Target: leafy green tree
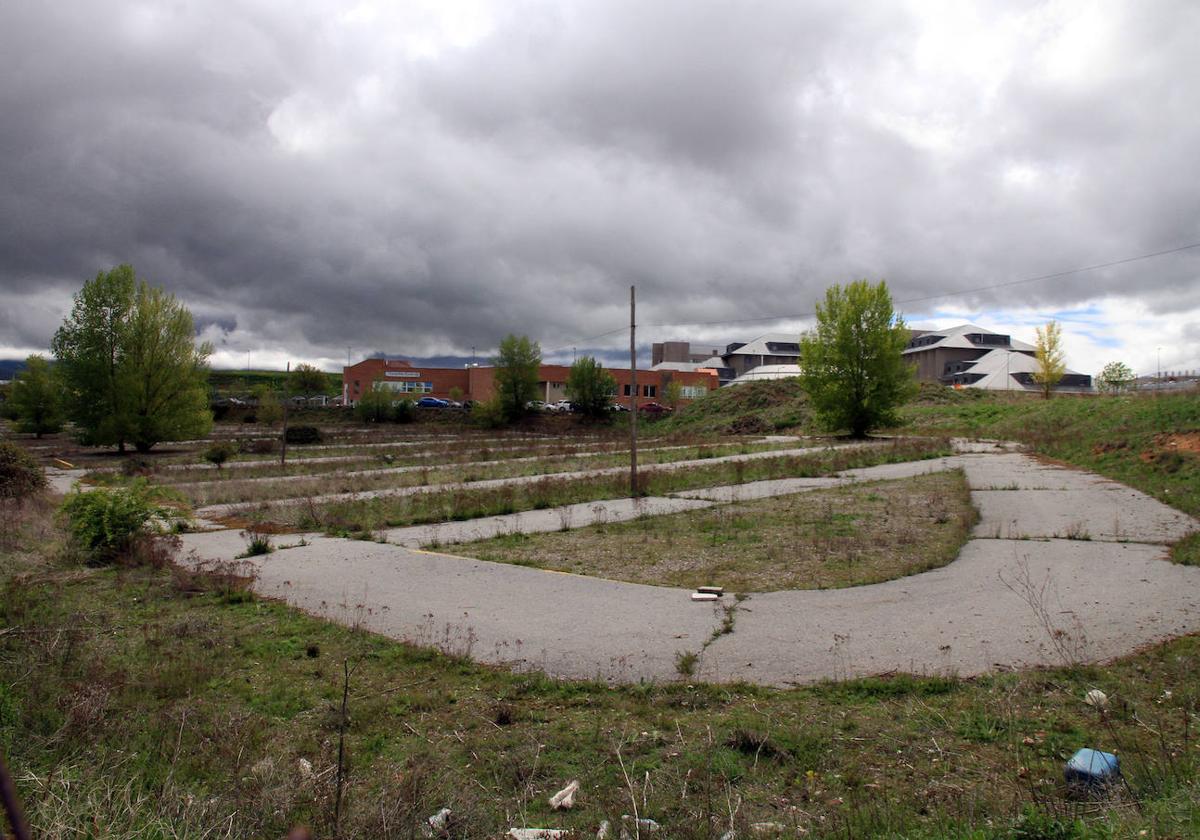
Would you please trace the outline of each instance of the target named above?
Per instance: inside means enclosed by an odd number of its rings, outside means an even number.
[[[917,392],[913,369],[901,356],[909,338],[904,323],[894,309],[886,283],[873,284],[861,279],[843,287],[835,285],[828,289],[824,303],[817,305],[817,323],[814,330],[802,336],[800,350],[801,380],[819,420],[830,430],[847,430],[855,437],[864,437],[871,429],[898,423],[897,409]]]
[[[327,392],[329,388],[329,378],[327,374],[312,365],[301,363],[292,370],[289,379],[289,391],[294,394],[300,394],[307,398]]]
[[[506,421],[511,422],[525,415],[528,403],[537,398],[541,358],[539,345],[527,337],[510,334],[501,341],[498,354],[493,361],[495,368],[495,386],[501,412]]]
[[[257,422],[273,425],[281,420],[283,415],[282,405],[276,392],[270,385],[264,383],[257,386],[252,393],[256,404],[255,415]]]
[[[377,423],[386,422],[392,419],[393,413],[392,403],[394,398],[393,392],[380,386],[382,381],[377,379],[371,387],[363,391],[355,406],[355,415],[360,422],[369,423]]]
[[[1125,390],[1136,379],[1132,370],[1122,362],[1114,361],[1105,365],[1098,378],[1098,383],[1102,389],[1116,395]]]
[[[123,264],[88,281],[75,297],[74,308],[51,342],[64,385],[66,413],[76,424],[81,442],[93,445],[116,444],[122,453],[129,442],[140,451],[147,451],[158,442],[201,436],[211,428],[212,417],[208,407],[206,360],[212,347],[195,344],[193,316],[171,295],[137,280],[133,267]]]
[[[1054,388],[1065,374],[1065,353],[1062,346],[1061,327],[1056,321],[1050,321],[1044,327],[1038,327],[1035,349],[1035,368],[1031,376],[1041,389],[1045,399],[1050,399]]]
[[[580,358],[572,364],[566,380],[566,393],[576,410],[593,419],[607,417],[616,385],[614,377],[593,357],[586,356]]]
[[[15,379],[10,398],[20,431],[34,434],[40,439],[43,434],[61,431],[64,419],[62,409],[61,389],[53,370],[43,356],[35,354],[27,357],[25,370]]]
[[[120,372],[126,328],[134,303],[136,280],[132,266],[121,265],[108,272],[98,273],[95,279],[86,283],[75,297],[73,311],[53,337],[52,345],[64,386],[67,414],[76,424],[80,441],[86,444],[116,444],[123,453],[126,442],[132,439],[130,420],[121,391]]]
[[[663,402],[673,410],[677,409],[682,398],[683,388],[682,383],[672,378],[666,385],[663,390]]]
[[[209,344],[196,345],[194,321],[190,311],[164,290],[142,282],[137,285],[134,308],[126,331],[120,380],[124,399],[131,417],[132,439],[138,452],[145,452],[161,441],[180,440],[205,436],[211,428],[213,418],[209,406],[207,357],[213,352]]]

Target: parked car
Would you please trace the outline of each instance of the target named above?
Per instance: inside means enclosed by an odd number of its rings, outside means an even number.
[[[545,402],[541,400],[531,400],[526,403],[526,409],[530,411],[544,411],[547,407]]]
[[[611,411],[622,412],[629,412],[629,407],[626,403],[615,401],[610,404],[609,408]]]
[[[639,411],[648,415],[655,416],[660,416],[671,412],[673,410],[670,407],[664,406],[656,402],[650,402],[640,406]]]
[[[570,401],[564,400],[560,400],[560,401],[546,405],[545,407],[547,411],[558,412],[570,412],[574,410],[574,405]]]
[[[418,400],[416,404],[417,408],[429,408],[442,409],[450,407],[450,401],[430,396],[426,396]]]

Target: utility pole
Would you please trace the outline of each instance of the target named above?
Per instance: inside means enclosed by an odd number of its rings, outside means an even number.
[[[637,498],[638,494],[637,463],[637,419],[638,409],[637,364],[635,334],[636,327],[635,308],[635,286],[631,285],[630,294],[630,350],[631,368],[630,427],[631,433],[630,490],[631,498]]]
[[[282,467],[286,464],[287,437],[289,400],[288,389],[288,381],[290,378],[290,360],[287,364],[285,380],[283,391],[283,419],[281,449],[281,458],[280,463]]]

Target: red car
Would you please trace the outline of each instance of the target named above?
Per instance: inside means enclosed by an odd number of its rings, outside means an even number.
[[[656,402],[650,402],[640,406],[639,411],[648,415],[659,416],[673,411],[670,407],[664,406]]]

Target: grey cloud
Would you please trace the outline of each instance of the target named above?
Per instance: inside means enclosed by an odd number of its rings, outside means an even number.
[[[488,347],[509,331],[528,332],[548,347],[569,346],[625,323],[628,286],[636,282],[645,323],[803,314],[831,282],[885,276],[900,300],[999,282],[1200,240],[1200,193],[1188,176],[1200,138],[1195,79],[1200,18],[1187,2],[1120,8],[1125,18],[1102,66],[1069,83],[1046,78],[1020,43],[1011,44],[1010,67],[992,88],[955,69],[931,77],[914,55],[928,22],[885,3],[497,3],[490,33],[431,55],[405,53],[406,22],[348,24],[320,4],[164,6],[153,10],[113,0],[63,14],[52,5],[12,2],[0,11],[0,281],[5,304],[37,308],[37,318],[0,317],[0,345],[44,345],[57,324],[47,315],[98,270],[126,260],[191,305],[200,323],[221,325],[231,346],[273,345],[340,359],[347,344],[428,355]],[[983,309],[1013,299],[1053,308],[1109,294],[1135,295],[1164,315],[1200,304],[1200,252],[968,297],[958,302]],[[978,7],[985,19],[1012,13],[1010,3]],[[1006,178],[1013,166],[1028,167],[1031,184]]]

